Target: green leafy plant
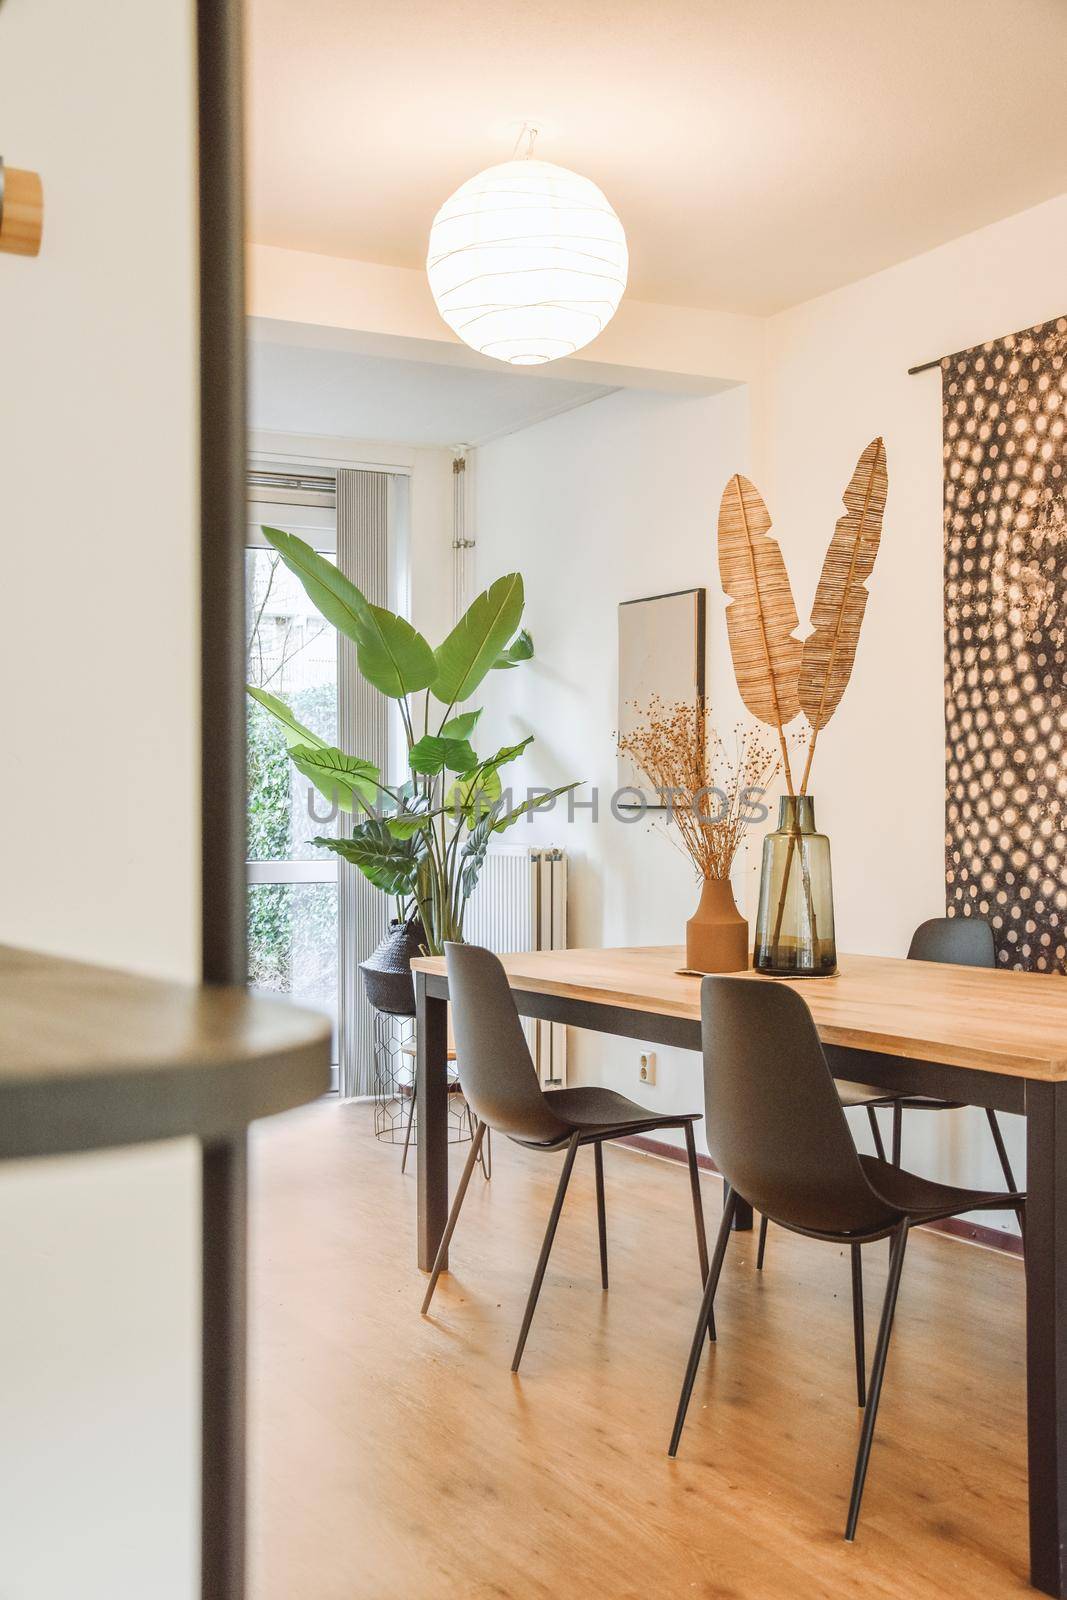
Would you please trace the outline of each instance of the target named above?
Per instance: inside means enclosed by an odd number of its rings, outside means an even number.
[[[372,762],[331,745],[302,724],[286,701],[251,685],[248,694],[278,727],[291,762],[329,802],[354,818],[347,838],[318,838],[314,841],[355,865],[380,891],[397,899],[403,916],[418,911],[430,953],[441,953],[445,941],[462,940],[464,915],[493,837],[577,786],[572,782],[511,805],[500,773],[532,743],[532,736],[480,758],[471,744],[482,710],[460,710],[492,670],[511,670],[533,656],[532,638],[520,625],[525,602],[521,575],[507,574],[476,598],[445,640],[435,650],[407,620],[371,602],[333,565],[296,536],[267,526],[261,530],[325,619],[355,645],[357,666],[365,680],[398,706],[405,735],[410,777],[392,786]]]
[[[291,709],[262,691],[254,690],[248,704],[247,740],[248,760],[248,859],[270,863],[290,856],[294,847],[290,764],[287,740],[301,738],[326,746],[327,741],[306,724],[329,729],[336,719],[335,692],[332,686],[319,685],[298,690]],[[313,971],[300,974],[304,991],[321,988],[326,1000],[330,983],[328,961],[317,953],[330,950],[336,924],[336,887],[329,884],[256,883],[248,895],[248,938],[251,982],[260,988],[289,993],[293,982],[295,915],[299,911],[305,966],[310,959]],[[302,720],[289,727],[293,710]]]

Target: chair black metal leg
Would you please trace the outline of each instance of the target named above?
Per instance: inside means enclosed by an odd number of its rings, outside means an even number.
[[[687,1122],[684,1127],[699,1260],[702,1285],[706,1283],[708,1271],[708,1258],[706,1232],[694,1135],[692,1124]]]
[[[865,1344],[861,1245],[853,1243],[851,1247],[851,1261],[855,1356],[858,1406],[862,1409],[866,1402]]]
[[[845,1534],[846,1541],[854,1539],[866,1477],[893,1322],[909,1228],[906,1221],[893,1236],[887,1285],[857,1457]]]
[[[413,1074],[411,1085],[409,1110],[407,1117],[401,1167],[401,1173],[405,1173],[411,1138],[413,1121],[416,1107],[416,1078]]]
[[[481,1150],[480,1159],[484,1180],[490,1181],[492,1173],[492,1129],[487,1126],[485,1139]]]
[[[596,1191],[600,1260],[602,1287],[603,1291],[608,1291],[608,1268],[603,1153],[602,1141],[598,1141],[594,1144]]]
[[[728,1242],[737,1201],[734,1191],[730,1189],[727,1195],[715,1248],[695,1328],[668,1452],[671,1457],[676,1456],[699,1364],[706,1330],[714,1329],[714,1298]]]
[[[884,1145],[874,1105],[868,1105],[866,1109],[877,1156],[882,1161],[886,1160]]]
[[[478,1159],[486,1128],[483,1122],[479,1121],[455,1197],[445,1227],[434,1263],[430,1279],[421,1308],[421,1315],[427,1314],[438,1280],[447,1258],[449,1246],[475,1165]]]
[[[1018,1192],[1016,1183],[1007,1153],[998,1119],[995,1110],[986,1107],[986,1114],[989,1126],[996,1148],[1006,1185],[1009,1191],[1013,1193]]]
[[[901,1161],[902,1133],[903,1107],[898,1100],[893,1106],[892,1143],[892,1164],[899,1168]]]
[[[522,1356],[548,1261],[571,1173],[577,1152],[580,1135],[576,1132],[570,1139],[560,1179],[543,1242],[513,1358],[511,1370],[517,1372]]]
[[[763,1267],[768,1228],[768,1218],[765,1214],[761,1214],[756,1263],[756,1269],[762,1271]]]
[[[694,1135],[691,1122],[684,1126],[698,1253],[702,1287],[706,1285],[708,1273],[708,1257],[705,1225]],[[714,1322],[712,1318],[708,1332],[709,1341],[715,1342]]]

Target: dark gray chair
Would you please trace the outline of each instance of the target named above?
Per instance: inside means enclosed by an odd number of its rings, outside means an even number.
[[[992,927],[982,917],[957,917],[930,918],[915,930],[908,952],[908,959],[990,969],[996,968],[996,954]],[[893,1098],[893,1125],[892,1160],[899,1166],[901,1150],[902,1114],[904,1110],[944,1110],[959,1109],[962,1103],[942,1100],[933,1097],[904,1095]],[[987,1107],[985,1113],[1008,1191],[1016,1191],[1017,1185],[1007,1153],[996,1112]]]
[[[940,917],[925,921],[914,931],[907,959],[994,969],[996,961],[992,927],[981,917]],[[864,1107],[867,1112],[877,1153],[884,1161],[885,1153],[875,1108],[890,1107],[893,1113],[891,1155],[893,1165],[900,1166],[904,1110],[934,1111],[960,1109],[963,1104],[920,1095],[894,1095],[873,1086],[839,1080],[837,1085],[842,1104],[847,1108]],[[986,1107],[985,1113],[1008,1191],[1015,1192],[1017,1187],[996,1112]],[[756,1268],[762,1270],[766,1247],[767,1217],[761,1217]]]
[[[484,1136],[490,1127],[528,1149],[567,1152],[513,1357],[512,1372],[519,1368],[578,1148],[592,1143],[594,1150],[602,1288],[608,1289],[607,1242],[602,1146],[608,1139],[681,1127],[685,1133],[701,1280],[707,1282],[708,1260],[693,1129],[701,1113],[658,1115],[608,1089],[595,1086],[545,1092],[540,1086],[504,969],[495,955],[477,946],[449,943],[445,947],[460,1084],[477,1120],[475,1136],[444,1231],[422,1306],[423,1315],[428,1312]]]
[[[725,1208],[686,1369],[669,1454],[677,1452],[739,1195],[781,1226],[809,1237],[850,1246],[853,1270],[858,1400],[865,1410],[844,1537],[854,1539],[873,1436],[908,1233],[912,1226],[980,1209],[1011,1207],[1021,1216],[1025,1195],[958,1189],[921,1178],[883,1160],[857,1153],[810,1011],[799,993],[751,979],[706,977],[701,989],[707,1134],[710,1152],[728,1186]],[[861,1245],[888,1237],[892,1240],[888,1280],[869,1388],[865,1393],[860,1263]]]

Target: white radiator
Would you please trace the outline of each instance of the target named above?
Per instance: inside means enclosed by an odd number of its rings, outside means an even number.
[[[488,852],[479,881],[466,909],[463,935],[467,942],[482,945],[499,954],[518,951],[566,948],[567,861],[561,850],[518,846],[501,846]],[[566,1087],[566,1030],[562,1025],[525,1019],[524,1028],[543,1087]]]

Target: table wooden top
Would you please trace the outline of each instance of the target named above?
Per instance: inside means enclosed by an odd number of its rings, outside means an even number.
[[[1067,980],[1058,975],[980,969],[883,957],[842,955],[835,977],[798,980],[768,979],[752,972],[745,975],[753,982],[789,982],[807,1001],[824,1043],[1022,1077],[1053,1081],[1067,1078]],[[682,946],[541,951],[501,957],[513,988],[700,1021],[700,978],[679,975],[685,954]],[[429,973],[445,974],[444,958],[417,958],[412,967]]]
[[[96,1148],[190,1134],[207,1139],[224,1138],[258,1118],[309,1101],[329,1088],[330,1025],[323,1015],[234,988],[170,983],[0,945],[0,1159]]]

